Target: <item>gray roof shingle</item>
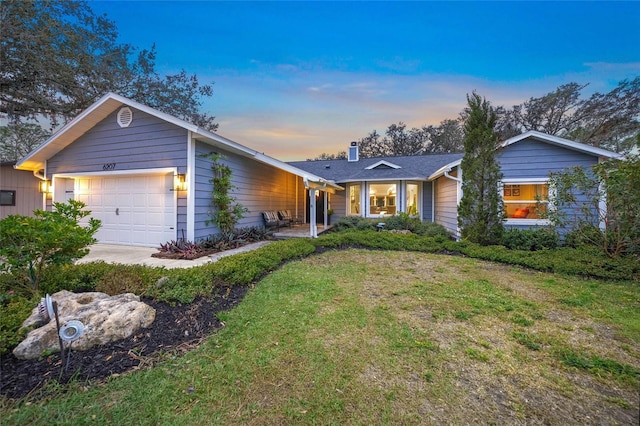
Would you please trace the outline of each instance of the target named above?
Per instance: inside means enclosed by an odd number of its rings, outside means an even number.
[[[432,174],[442,167],[463,157],[462,152],[452,154],[436,154],[409,156],[367,158],[354,162],[350,162],[346,159],[340,160],[321,160],[288,162],[288,164],[337,183],[359,181],[392,180],[425,180]],[[368,170],[366,168],[379,162],[384,161],[401,167],[397,169],[381,166]]]

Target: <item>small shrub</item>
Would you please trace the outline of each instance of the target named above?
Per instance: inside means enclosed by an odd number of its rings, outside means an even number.
[[[381,221],[369,219],[358,216],[345,216],[336,222],[331,229],[330,232],[340,232],[348,230],[376,230],[376,224]]]
[[[95,242],[94,234],[98,231],[101,221],[89,217],[86,225],[79,224],[82,219],[90,215],[89,211],[83,210],[86,204],[75,200],[70,200],[66,203],[53,203],[53,211],[35,210],[32,216],[11,215],[4,219],[0,220],[0,256],[3,260],[0,264],[0,270],[15,275],[17,284],[37,295],[41,279],[46,269],[54,265],[70,264],[75,260],[84,256],[90,251],[87,247]]]
[[[273,231],[269,231],[264,227],[249,227],[245,228],[235,228],[231,230],[211,235],[197,243],[204,249],[211,250],[222,251],[235,248],[254,242],[273,239]]]
[[[535,251],[540,250],[557,248],[559,245],[559,238],[556,232],[552,230],[544,228],[536,229],[526,229],[508,228],[503,235],[503,244],[508,248],[514,250]]]
[[[159,249],[159,254],[155,253],[151,256],[164,257],[170,257],[184,259],[196,259],[205,255],[206,255],[206,250],[198,244],[194,242],[182,240],[172,240],[165,243],[161,243]]]
[[[28,330],[21,328],[22,324],[26,318],[28,318],[32,311],[39,301],[21,296],[4,297],[0,305],[0,355],[9,352],[23,340]]]

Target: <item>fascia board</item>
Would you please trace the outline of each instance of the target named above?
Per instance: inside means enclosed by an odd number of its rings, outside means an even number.
[[[450,163],[442,167],[428,177],[428,181],[432,181],[443,175],[444,175],[445,172],[449,171],[455,167],[461,166],[460,165],[462,161],[461,159]]]

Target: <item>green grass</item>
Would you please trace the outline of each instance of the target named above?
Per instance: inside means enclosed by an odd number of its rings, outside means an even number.
[[[179,358],[167,353],[165,361],[150,369],[110,379],[104,384],[74,383],[58,396],[59,387],[50,384],[43,400],[0,401],[0,416],[4,425],[33,424],[221,424],[363,424],[578,423],[587,416],[595,423],[637,422],[637,392],[640,361],[640,289],[632,282],[598,282],[539,273],[467,258],[405,252],[349,250],[329,252],[289,263],[263,278],[236,308],[221,315],[227,326],[206,340],[198,349]],[[589,303],[565,303],[577,298]]]

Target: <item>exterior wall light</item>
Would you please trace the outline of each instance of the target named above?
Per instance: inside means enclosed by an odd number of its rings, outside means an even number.
[[[185,191],[186,189],[186,175],[184,174],[178,174],[175,176],[174,189],[174,190],[179,191]]]
[[[50,193],[51,191],[51,181],[49,180],[41,180],[39,183],[39,192],[42,193]]]

